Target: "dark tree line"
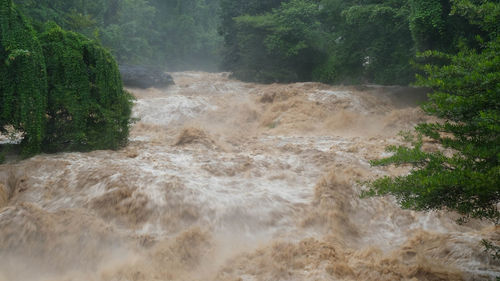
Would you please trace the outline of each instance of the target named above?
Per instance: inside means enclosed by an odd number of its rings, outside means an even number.
[[[223,66],[226,70],[233,71],[236,78],[252,81],[268,82],[307,81],[312,80],[330,83],[356,83],[407,84],[413,81],[418,69],[413,65],[418,51],[435,50],[447,52],[457,52],[461,44],[475,45],[475,35],[486,35],[483,30],[473,23],[463,14],[454,10],[452,3],[462,1],[438,0],[311,0],[265,1],[221,0],[221,25],[220,32],[223,36],[225,51]]]

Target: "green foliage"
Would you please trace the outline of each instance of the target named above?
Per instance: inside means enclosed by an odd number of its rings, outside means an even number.
[[[476,36],[481,35],[486,35],[487,33],[481,32],[481,28],[470,19],[473,14],[473,7],[479,9],[468,0],[410,0],[411,12],[409,19],[410,23],[410,28],[417,50],[420,51],[433,50],[451,53],[455,53],[459,50],[460,46],[466,45],[478,47],[476,44]],[[476,13],[483,13],[476,10]],[[490,1],[481,1],[485,3]],[[485,22],[482,21],[481,26]]]
[[[184,69],[192,67],[210,69],[215,69],[221,39],[217,32],[219,0],[90,0],[86,1],[76,0],[14,0],[30,18],[39,31],[43,30],[43,24],[48,21],[54,21],[64,29],[78,32],[99,41],[111,51],[118,61],[125,64],[137,64],[156,65],[173,69]]]
[[[484,35],[488,36],[490,40],[494,39],[500,35],[500,5],[498,5],[498,1],[479,1],[479,5],[474,3],[478,2],[478,1],[464,0],[454,0],[452,8],[452,15],[458,15],[464,17],[468,19],[471,25],[476,27],[476,33],[478,33],[478,29],[482,30]]]
[[[222,0],[222,26],[221,31],[224,36],[226,52],[223,68],[233,72],[236,77],[245,80],[268,82],[306,81],[313,80],[330,83],[354,83],[365,82],[385,84],[407,84],[413,79],[415,71],[409,61],[415,56],[414,47],[409,27],[409,9],[406,1],[357,1],[323,0],[259,1],[255,0],[250,3],[241,3],[233,1],[229,4]]]
[[[311,74],[314,66],[318,64],[324,59],[325,55],[320,45],[321,38],[323,34],[320,30],[321,25],[318,19],[320,11],[317,4],[313,2],[300,0],[293,0],[287,3],[283,3],[279,9],[273,10],[273,18],[274,22],[271,34],[269,34],[264,42],[271,55],[280,57],[294,72],[299,80],[311,80]]]
[[[442,118],[443,122],[421,124],[415,128],[419,138],[414,139],[408,138],[409,146],[392,147],[388,149],[395,154],[391,157],[374,162],[375,165],[402,164],[411,164],[414,168],[409,175],[394,178],[386,177],[373,182],[370,190],[364,195],[395,195],[403,207],[419,210],[439,209],[444,208],[458,212],[463,216],[460,223],[472,218],[487,219],[497,224],[500,222],[500,213],[496,205],[500,202],[500,37],[494,35],[500,23],[493,29],[489,21],[485,21],[485,26],[479,26],[480,31],[494,32],[488,35],[492,40],[486,43],[478,50],[467,48],[453,55],[432,51],[425,52],[421,56],[425,58],[437,57],[441,60],[448,60],[443,64],[429,64],[424,66],[425,77],[419,77],[419,85],[430,87],[434,89],[429,102],[423,108],[427,113]],[[440,145],[449,152],[423,152],[422,147],[422,139],[423,135]],[[492,14],[486,13],[485,18]],[[495,4],[498,9],[500,4]]]
[[[125,0],[120,2],[119,8],[117,11],[117,16],[116,21],[106,26],[102,26],[99,31],[99,39],[109,48],[114,52],[118,61],[135,64],[148,63],[154,59],[153,55],[154,49],[150,43],[154,36],[157,36],[154,24],[156,9],[145,0]]]
[[[245,80],[266,80],[269,72],[271,80],[276,74],[263,67],[258,66],[264,64],[271,66],[276,64],[267,60],[266,53],[261,51],[266,47],[263,44],[263,27],[256,24],[246,25],[237,23],[236,18],[244,16],[255,16],[260,15],[280,6],[281,0],[271,0],[267,1],[257,0],[220,0],[220,20],[219,33],[223,36],[224,42],[224,46],[222,62],[221,66],[224,70],[233,71],[236,77]],[[248,32],[240,32],[241,28],[249,28]],[[260,74],[263,78],[258,77],[260,68],[262,69]],[[285,73],[288,70],[284,69]]]
[[[129,119],[131,111],[130,95],[123,91],[121,80],[116,63],[110,54],[98,44],[78,34],[65,31],[54,24],[49,25],[46,31],[38,38],[33,30],[10,0],[1,0],[0,6],[0,126],[4,131],[8,125],[25,134],[21,144],[23,156],[27,156],[42,152],[53,152],[67,150],[114,149],[127,142]]]
[[[330,43],[328,52],[329,58],[316,69],[315,76],[316,80],[329,83],[356,83],[363,82],[383,84],[407,84],[412,81],[415,73],[409,62],[414,56],[414,50],[408,22],[409,10],[405,1],[368,1],[362,4],[352,1],[325,0],[325,27],[333,26],[333,36],[334,40]]]
[[[111,17],[113,5],[120,0],[94,0],[90,1],[72,0],[59,1],[49,0],[15,0],[15,2],[22,12],[32,19],[34,25],[39,31],[43,28],[43,24],[48,21],[53,21],[65,29],[70,29],[90,36],[92,32],[107,17]]]
[[[45,125],[44,110],[46,106],[47,92],[47,84],[45,66],[42,50],[33,30],[10,0],[0,0],[0,7],[0,126],[2,130],[7,125],[12,125],[15,129],[24,131],[26,135],[23,141],[23,155],[31,155],[39,152],[42,141],[45,136]]]
[[[476,37],[486,38],[488,34],[498,34],[498,29],[496,23],[500,21],[498,7],[487,1],[455,0],[311,0],[267,1],[261,0],[243,1],[221,0],[222,24],[220,30],[224,38],[225,52],[223,68],[233,72],[238,79],[263,82],[312,80],[330,83],[347,83],[408,84],[414,82],[416,69],[413,63],[418,51],[435,50],[444,52],[457,53],[461,45],[479,47]]]
[[[154,54],[163,56],[162,60],[175,69],[182,70],[193,68],[209,70],[216,70],[218,64],[220,48],[222,39],[218,33],[217,29],[219,22],[218,14],[219,8],[219,0],[150,0],[151,5],[155,7],[157,11],[154,21],[156,26],[154,30],[158,34],[152,42],[152,46],[158,46],[161,48],[156,48]]]
[[[443,45],[447,44],[450,45],[450,38],[451,34],[446,34],[447,32],[446,18],[449,13],[450,9],[449,1],[445,0],[411,0],[410,28],[414,39],[419,50],[438,49],[438,45]]]
[[[264,82],[285,81],[310,80],[312,69],[324,56],[321,50],[315,45],[321,36],[319,29],[320,25],[317,19],[319,12],[317,5],[308,1],[300,0],[293,0],[289,2],[283,2],[279,8],[273,9],[271,13],[266,13],[258,15],[243,15],[234,18],[237,45],[233,46],[238,56],[238,60],[230,67],[234,67],[234,75],[240,79],[253,80]]]
[[[482,244],[485,248],[485,252],[489,253],[495,260],[500,260],[500,246],[494,245],[491,241],[483,240],[481,242]]]
[[[79,34],[66,31],[52,24],[40,37],[46,61],[49,90],[47,113],[47,130],[43,145],[44,150],[48,152],[67,150],[116,149],[126,143],[128,134],[128,124],[131,112],[129,101],[129,95],[123,90],[120,75],[116,64],[110,54],[96,43]]]

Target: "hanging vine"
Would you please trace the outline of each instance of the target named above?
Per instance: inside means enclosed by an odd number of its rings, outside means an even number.
[[[24,156],[40,152],[45,128],[45,112],[47,96],[47,83],[44,59],[40,45],[32,28],[14,6],[10,0],[0,0],[0,129],[3,130],[5,125],[12,125],[15,129],[23,131],[25,135],[22,144]]]
[[[42,152],[52,152],[76,150],[115,149],[125,144],[128,136],[128,129],[131,110],[130,95],[124,91],[117,65],[110,53],[98,44],[77,33],[65,31],[55,24],[47,24],[45,31],[38,38],[34,31],[10,0],[0,0],[0,131],[7,125],[11,125],[16,129],[24,132],[24,138],[21,144],[23,154],[27,156]]]
[[[47,131],[43,146],[45,151],[50,152],[65,150],[84,150],[117,148],[126,142],[128,134],[128,125],[130,114],[129,96],[123,89],[121,80],[116,63],[110,54],[96,43],[77,33],[66,31],[54,24],[49,24],[41,35],[40,39],[46,60],[49,91],[47,113]]]

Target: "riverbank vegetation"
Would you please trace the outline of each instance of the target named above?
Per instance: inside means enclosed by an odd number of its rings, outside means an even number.
[[[25,17],[10,0],[0,0],[0,128],[6,133],[7,128],[12,128],[24,134],[21,145],[23,155],[28,156],[43,152],[52,152],[72,150],[115,149],[126,143],[131,110],[130,95],[124,91],[122,85],[116,62],[108,51],[95,42],[75,33],[64,30],[55,24],[44,25],[42,33],[36,32]]]
[[[500,200],[500,28],[500,3],[493,1],[483,1],[479,4],[465,0],[452,2],[452,12],[467,19],[470,26],[474,26],[474,41],[470,44],[463,40],[454,48],[459,51],[453,54],[451,46],[447,51],[426,51],[418,56],[433,62],[422,66],[424,74],[418,77],[418,85],[429,87],[433,89],[429,102],[422,107],[429,114],[437,117],[442,121],[417,125],[415,133],[407,137],[409,146],[393,147],[388,149],[395,154],[388,158],[373,162],[377,165],[395,164],[399,165],[410,164],[413,168],[409,175],[393,178],[385,177],[374,182],[368,194],[373,195],[391,194],[396,196],[403,207],[419,210],[446,209],[458,212],[462,217],[458,222],[465,222],[472,218],[486,219],[496,224],[500,224],[500,213],[497,205]],[[423,141],[434,141],[444,149],[436,151],[425,151],[422,147]]]
[[[221,0],[221,26],[220,31],[224,38],[225,51],[223,68],[233,72],[236,78],[248,81],[267,82],[316,81],[328,83],[355,83],[396,84],[406,85],[415,81],[415,74],[420,72],[414,63],[419,61],[416,53],[431,50],[449,53],[457,53],[462,46],[480,47],[480,43],[475,39],[477,35],[485,37],[487,32],[480,27],[481,19],[469,17],[476,2],[481,2],[483,7],[474,12],[480,14],[488,11],[487,5],[494,5],[495,1],[403,0],[380,1],[376,0],[353,1],[336,0],[247,1],[237,0]],[[493,17],[489,25],[495,25]]]

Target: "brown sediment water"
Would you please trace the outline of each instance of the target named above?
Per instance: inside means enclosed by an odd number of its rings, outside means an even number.
[[[383,175],[400,175],[408,172],[409,167],[370,167],[369,160],[386,156],[385,146],[401,143],[397,133],[429,118],[417,108],[424,95],[420,90],[400,87],[345,87],[311,83],[259,85],[232,80],[224,73],[181,72],[173,74],[176,85],[166,89],[129,90],[135,95],[134,116],[139,120],[132,126],[129,145],[121,150],[40,155],[27,160],[0,165],[0,281],[22,281],[211,280],[491,280],[500,275],[500,264],[483,251],[480,240],[500,241],[500,229],[485,222],[473,221],[461,226],[456,224],[457,214],[438,211],[424,213],[400,209],[392,197],[360,199],[361,182]]]

